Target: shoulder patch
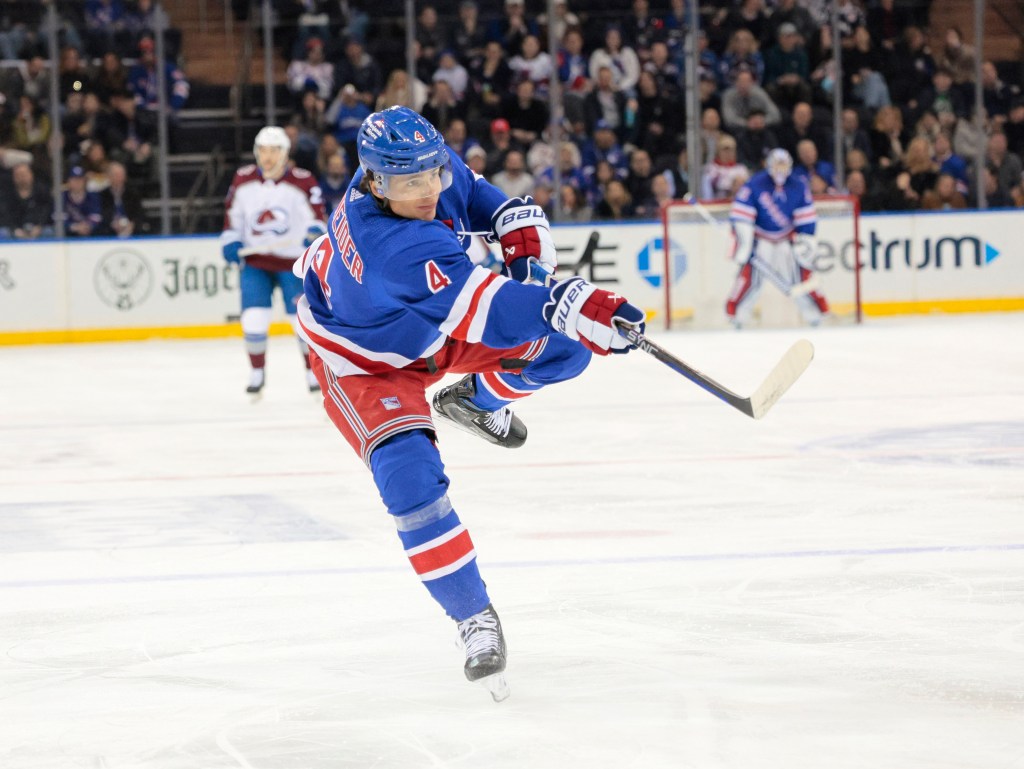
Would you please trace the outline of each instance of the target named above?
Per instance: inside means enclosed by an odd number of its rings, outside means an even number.
[[[435,293],[451,285],[452,281],[441,270],[433,260],[429,260],[425,266],[426,280],[431,293]]]

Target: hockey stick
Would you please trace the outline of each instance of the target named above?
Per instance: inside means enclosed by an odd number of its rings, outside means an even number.
[[[721,400],[754,419],[761,419],[803,373],[812,361],[814,353],[813,345],[806,339],[798,340],[784,355],[751,396],[743,397],[725,387],[673,355],[649,339],[632,325],[616,322],[616,329],[619,334],[639,349],[655,358]]]
[[[812,273],[808,280],[795,284],[787,279],[770,264],[755,253],[751,257],[749,261],[754,268],[761,272],[764,277],[786,296],[791,298],[801,296],[817,289],[819,285],[818,276]],[[688,204],[692,206],[706,222],[717,228],[725,227],[699,201],[688,194],[684,199]]]

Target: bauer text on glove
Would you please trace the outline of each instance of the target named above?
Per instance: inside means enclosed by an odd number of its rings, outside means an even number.
[[[524,283],[531,276],[527,258],[532,257],[553,272],[557,264],[556,252],[547,218],[542,208],[534,203],[532,197],[528,197],[512,198],[497,209],[492,217],[492,229],[501,246],[502,257],[512,278]]]
[[[543,312],[546,319],[556,331],[581,342],[585,347],[598,354],[624,353],[635,347],[617,332],[616,323],[632,325],[642,333],[645,329],[644,312],[628,302],[624,297],[596,287],[579,277],[573,277],[558,283],[551,289],[550,300],[544,307]]]

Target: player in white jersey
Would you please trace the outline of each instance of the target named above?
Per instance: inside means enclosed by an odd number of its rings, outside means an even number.
[[[500,623],[478,569],[474,544],[448,496],[449,481],[436,444],[435,420],[448,421],[500,447],[515,448],[526,442],[526,428],[508,406],[546,386],[578,376],[596,355],[627,352],[631,345],[616,331],[619,324],[643,328],[644,313],[621,297],[573,276],[552,286],[529,283],[532,259],[554,268],[555,248],[544,211],[529,198],[510,198],[465,165],[426,119],[406,107],[393,107],[366,117],[358,135],[359,171],[329,221],[328,233],[310,246],[294,268],[305,280],[298,316],[331,421],[369,467],[408,559],[431,596],[457,624],[465,649],[465,676],[488,686],[497,701],[508,695],[503,676],[507,650]],[[467,254],[475,233],[483,231],[500,243],[507,277],[473,264]],[[466,376],[434,393],[432,412],[425,390],[451,372]]]
[[[275,287],[280,289],[287,314],[297,332],[295,303],[302,291],[301,281],[290,271],[295,260],[310,243],[326,231],[324,206],[321,191],[315,177],[307,171],[289,166],[290,139],[282,128],[268,125],[258,132],[254,145],[255,165],[247,165],[237,171],[227,196],[224,229],[220,238],[224,258],[229,262],[240,264],[241,323],[251,367],[247,392],[258,397],[265,383],[265,361],[272,315],[272,298]],[[306,369],[307,385],[311,391],[319,391],[319,384],[310,369],[307,344],[299,335],[298,341]]]
[[[804,286],[810,287],[817,242],[815,235],[817,218],[813,198],[806,180],[792,173],[793,159],[785,149],[773,149],[768,156],[764,168],[743,185],[734,198],[730,215],[735,241],[734,260],[741,265],[727,302],[726,315],[735,326],[740,327],[749,320],[766,278],[788,292],[807,323],[817,325],[829,310],[825,297],[815,290],[800,290]]]

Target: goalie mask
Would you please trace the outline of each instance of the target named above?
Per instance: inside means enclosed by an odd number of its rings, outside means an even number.
[[[783,186],[789,177],[793,167],[793,161],[791,155],[784,149],[778,148],[772,150],[767,157],[765,165],[767,171],[777,186]]]
[[[404,106],[396,106],[370,115],[364,120],[357,136],[358,156],[363,171],[372,181],[378,193],[388,199],[398,201],[412,200],[430,197],[448,188],[452,182],[451,160],[443,138],[432,124],[414,111]]]
[[[266,126],[259,131],[255,137],[253,150],[258,166],[265,177],[275,179],[283,173],[288,162],[291,143],[289,137],[282,127],[275,126]]]

